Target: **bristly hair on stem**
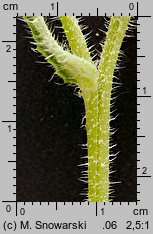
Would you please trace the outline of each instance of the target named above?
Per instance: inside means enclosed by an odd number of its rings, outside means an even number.
[[[87,145],[88,153],[87,157],[88,161],[86,174],[82,174],[85,180],[87,176],[88,187],[88,191],[86,192],[87,200],[93,202],[101,202],[110,201],[111,183],[109,179],[110,169],[110,144],[109,142],[111,133],[110,124],[111,115],[110,110],[111,106],[110,106],[113,78],[122,43],[127,31],[130,20],[130,16],[111,16],[102,52],[98,65],[93,61],[87,46],[87,42],[78,23],[78,21],[75,17],[61,16],[58,18],[60,19],[70,47],[72,52],[66,50],[56,41],[52,32],[48,28],[43,17],[41,16],[25,16],[24,19],[28,25],[37,46],[37,50],[44,56],[48,63],[52,64],[54,66],[56,74],[63,78],[65,83],[76,83],[80,90],[82,98],[84,99],[86,124],[85,124],[87,135]]]

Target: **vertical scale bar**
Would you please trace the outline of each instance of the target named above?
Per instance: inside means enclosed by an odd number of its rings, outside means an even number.
[[[16,131],[17,123],[16,126],[14,130],[15,134],[15,137],[13,137],[15,140],[14,148],[15,146],[15,152],[14,156],[16,157],[16,152],[17,152],[16,147]],[[15,190],[16,190],[13,194],[15,195],[16,199],[16,217],[17,215],[17,197],[16,193],[17,193],[16,187],[17,183],[15,183]],[[13,105],[15,109],[15,114],[16,112],[16,99],[17,95],[16,90],[16,86],[14,91],[15,91],[15,105]],[[16,75],[17,71],[16,65],[17,67],[16,58],[16,54],[14,58],[15,60],[15,66],[14,66],[16,70],[15,73],[15,77]],[[15,37],[15,42],[17,39],[16,34],[17,34],[16,25],[15,27],[15,32],[12,34],[14,34],[16,38]],[[14,170],[15,168],[14,172],[16,173],[16,168],[17,162],[15,163],[15,167]],[[17,21],[18,13],[17,14],[15,20],[16,21]],[[17,176],[13,177],[15,180],[16,182],[16,177]],[[15,44],[16,48],[15,49],[16,52],[17,47]],[[15,26],[16,24],[17,26],[17,22],[15,22]],[[17,81],[16,76],[15,79],[15,81]],[[17,161],[17,159],[17,158],[14,160]],[[16,83],[14,84],[16,85]]]
[[[139,124],[138,119],[138,108],[140,105],[138,102],[138,44],[137,46],[137,88],[136,86],[137,90],[137,136],[139,135],[138,132],[138,122]],[[138,162],[139,162],[138,157],[139,154],[138,153],[139,151],[138,146],[140,146],[139,142],[138,141],[138,137],[137,138],[137,158],[136,156],[137,162],[137,203],[139,201],[138,196],[138,167],[139,169]],[[137,25],[136,29],[138,32],[138,27],[137,29],[138,25],[139,11],[138,1],[137,4]],[[138,43],[138,38],[137,39],[137,45]],[[137,37],[138,37],[138,33],[137,32]]]
[[[13,104],[13,106],[15,109],[15,111],[12,111],[15,113],[13,113],[16,117],[16,55],[13,58],[15,62],[14,61],[13,66],[15,70],[13,73],[13,74],[15,77],[15,88],[13,89],[15,94],[14,96],[13,94],[13,99],[15,100],[15,104]],[[13,136],[13,138],[15,141],[13,145],[13,146],[15,150],[15,152],[13,152],[13,156],[16,157],[16,124],[14,128],[13,129],[14,134],[15,132],[15,136]],[[13,190],[13,196],[14,194],[16,198],[16,176],[13,175],[13,179],[15,180],[15,183],[13,183],[13,188],[15,188],[15,193]],[[15,23],[14,25],[13,25],[15,29],[15,32],[13,32],[13,35],[15,35],[15,40],[14,40],[16,43],[16,22]],[[16,168],[17,167],[13,168],[13,172],[17,173],[16,172]],[[16,20],[17,15],[18,17],[18,12],[15,18],[14,16],[13,19],[15,19],[15,22]],[[15,47],[14,50],[16,54],[16,44],[15,43]],[[16,163],[16,159],[14,159],[15,164]],[[17,214],[17,208],[16,210],[16,216]]]
[[[137,113],[137,127],[136,125],[137,129],[137,137],[138,135],[138,97],[137,99],[137,111],[136,109]],[[137,167],[138,168],[138,152],[137,154],[138,150],[138,137],[137,140],[137,148],[136,153]],[[136,79],[138,80],[138,68],[138,64],[137,67],[136,71],[137,71],[136,73],[137,75]],[[137,87],[136,85],[137,91],[137,97],[138,95],[138,82],[137,80]],[[137,194],[138,190],[138,185],[136,189],[136,193],[138,196],[138,192]],[[137,23],[138,21],[138,10],[137,12]],[[137,26],[136,29],[136,34],[138,37],[137,30]],[[138,184],[138,176],[137,179],[136,184]],[[138,63],[138,56],[137,58],[137,65]],[[138,49],[137,50],[137,57],[138,55]],[[138,175],[138,169],[137,170],[137,177]],[[136,197],[136,200],[138,200],[138,197]],[[137,47],[138,48],[138,44]]]

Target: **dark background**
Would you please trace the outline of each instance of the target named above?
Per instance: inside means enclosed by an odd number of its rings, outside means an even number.
[[[81,148],[80,144],[86,143],[86,129],[80,128],[82,119],[85,112],[83,99],[77,97],[74,93],[76,86],[63,84],[63,80],[59,77],[55,76],[51,79],[54,70],[43,58],[39,53],[35,53],[30,49],[36,46],[29,43],[33,41],[25,23],[17,18],[17,201],[84,201],[87,196],[81,195],[88,185],[78,180],[84,167],[77,167],[82,161],[81,156],[87,155],[87,150]],[[137,197],[136,160],[136,141],[137,129],[136,121],[137,117],[136,113],[137,107],[136,90],[136,62],[137,64],[136,53],[137,44],[136,37],[136,28],[132,28],[132,32],[127,32],[130,37],[126,37],[122,46],[123,55],[122,60],[119,64],[120,69],[116,70],[114,81],[122,84],[112,96],[117,98],[111,111],[115,111],[113,116],[120,114],[117,118],[111,122],[111,128],[119,129],[111,137],[111,144],[118,144],[109,152],[113,154],[118,153],[117,157],[111,166],[111,171],[115,171],[110,177],[111,182],[121,182],[112,186],[114,192],[111,196],[113,201],[136,201]],[[88,42],[89,46],[94,44],[94,49],[101,52],[100,42],[105,39],[106,23],[103,17],[83,17],[82,23],[89,26],[83,33],[91,32],[91,38]],[[51,20],[59,41],[67,40],[64,34],[60,27],[60,21],[46,17],[49,27],[51,27]],[[95,58],[98,59],[98,52]]]

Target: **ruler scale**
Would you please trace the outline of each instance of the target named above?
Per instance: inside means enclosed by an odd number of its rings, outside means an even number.
[[[151,0],[149,3],[132,1],[127,3],[120,1],[110,4],[111,0],[106,3],[101,3],[101,1],[96,1],[85,4],[79,1],[73,5],[70,1],[64,1],[46,1],[45,3],[36,5],[36,0],[34,7],[31,7],[31,2],[18,1],[11,3],[5,2],[1,3],[1,22],[7,26],[2,29],[1,40],[1,63],[3,67],[1,73],[1,106],[2,110],[1,115],[1,169],[1,211],[1,234],[5,231],[10,232],[13,230],[17,233],[21,233],[25,230],[29,233],[45,233],[56,230],[59,233],[70,231],[74,231],[79,233],[90,233],[94,232],[99,233],[131,233],[139,230],[139,233],[152,233],[152,218],[151,214],[153,210],[151,196],[152,198],[152,175],[151,166],[153,162],[151,154],[151,142],[153,138],[150,130],[151,126],[152,106],[152,98],[153,86],[151,78],[151,66],[146,66],[145,62],[151,65],[152,55],[144,41],[147,43],[147,38],[151,37],[151,32],[146,28],[152,26],[152,17],[148,12],[152,6]],[[24,15],[29,15],[56,16],[65,15],[82,16],[102,16],[127,15],[136,16],[137,20],[137,200],[134,202],[125,201],[116,202],[112,201],[108,203],[106,202],[99,203],[83,202],[53,202],[33,201],[29,202],[23,201],[21,202],[16,200],[16,82],[16,18]],[[152,39],[148,39],[148,45]]]

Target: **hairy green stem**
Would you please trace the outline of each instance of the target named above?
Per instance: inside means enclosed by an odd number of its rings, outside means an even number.
[[[71,48],[71,53],[63,49],[54,38],[52,34],[48,29],[43,18],[43,17],[26,17],[24,18],[32,32],[33,37],[36,42],[38,51],[43,54],[47,61],[55,67],[57,74],[63,78],[65,82],[76,83],[81,90],[85,105],[85,110],[87,138],[88,158],[88,168],[87,172],[88,180],[88,194],[87,192],[88,201],[96,202],[109,201],[109,189],[110,185],[109,176],[110,170],[109,159],[110,119],[110,105],[112,86],[113,76],[120,48],[130,21],[130,17],[123,16],[117,17],[118,16],[111,17],[109,26],[98,69],[91,59],[89,51],[86,44],[86,41],[75,17],[71,17],[63,16],[59,17]],[[84,175],[86,176],[86,171]]]
[[[66,35],[68,41],[71,48],[72,53],[80,57],[85,59],[90,62],[92,62],[92,59],[90,55],[89,51],[87,47],[85,38],[81,30],[80,31],[80,27],[78,24],[78,19],[77,21],[76,17],[72,17],[66,16],[68,17],[62,16],[59,17],[62,23],[62,26]]]
[[[130,17],[111,17],[111,18],[108,30],[99,65],[98,70],[98,80],[97,84],[98,96],[96,91],[95,99],[93,100],[93,104],[97,105],[98,109],[98,118],[95,124],[97,129],[95,130],[97,134],[95,145],[97,141],[97,147],[94,153],[88,146],[88,151],[89,155],[95,155],[90,160],[89,156],[88,178],[89,182],[88,195],[88,201],[109,201],[109,196],[110,192],[109,190],[110,184],[109,175],[110,171],[109,160],[109,155],[110,125],[110,104],[112,87],[114,70],[117,63],[118,54],[127,29]],[[90,145],[95,139],[93,138],[92,131],[93,127],[91,126],[87,131],[88,137],[88,141]],[[90,131],[90,136],[88,133]]]

